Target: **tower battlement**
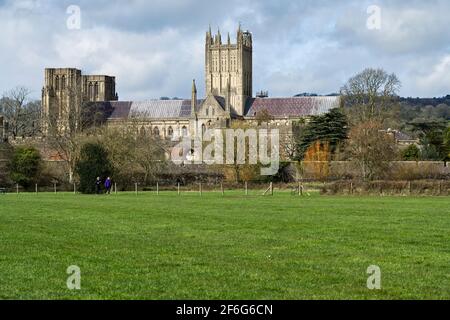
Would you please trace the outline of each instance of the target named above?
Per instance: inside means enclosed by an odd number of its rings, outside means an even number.
[[[232,43],[229,33],[225,43],[222,42],[222,36],[219,29],[216,35],[212,35],[211,28],[206,32],[205,55],[205,67],[206,93],[218,96],[226,97],[230,89],[230,103],[232,111],[238,115],[244,115],[247,98],[252,97],[252,54],[253,50],[252,35],[249,31],[242,31],[240,25],[236,34],[236,42]]]

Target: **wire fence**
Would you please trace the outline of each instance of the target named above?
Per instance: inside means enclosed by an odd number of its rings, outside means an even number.
[[[383,196],[394,195],[408,196],[417,195],[450,196],[450,180],[430,181],[421,181],[378,181],[362,182],[358,181],[314,182],[276,183],[245,182],[239,183],[194,183],[190,184],[157,182],[151,185],[136,183],[121,184],[113,182],[110,191],[103,188],[99,189],[99,194],[108,194],[115,195],[123,193],[139,195],[144,194],[153,194],[157,195],[168,194],[175,194],[180,196],[184,194],[197,194],[201,197],[205,194],[218,194],[224,196],[228,193],[235,195],[239,194],[247,196],[272,196],[277,193],[289,193],[293,196],[309,196],[313,193],[320,193],[324,195],[343,195],[350,196],[373,195]],[[82,194],[79,190],[79,184],[59,184],[55,183],[50,185],[40,185],[36,184],[32,187],[25,188],[17,184],[4,188],[0,187],[0,195],[11,194],[54,194],[64,193],[77,195]]]

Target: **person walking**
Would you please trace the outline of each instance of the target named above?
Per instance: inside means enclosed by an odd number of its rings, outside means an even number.
[[[97,177],[95,184],[95,190],[97,195],[100,194],[101,190],[101,181],[100,177]]]
[[[110,177],[109,176],[106,180],[104,185],[106,190],[106,194],[111,194],[112,182]]]

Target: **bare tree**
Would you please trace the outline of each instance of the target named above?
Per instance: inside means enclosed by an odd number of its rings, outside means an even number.
[[[9,124],[8,128],[8,132],[14,139],[20,136],[34,136],[40,133],[40,128],[39,123],[40,105],[39,101],[29,101],[29,97],[31,92],[28,88],[20,86],[5,93],[0,101],[0,108],[5,116]]]
[[[57,151],[62,159],[66,164],[68,179],[71,184],[73,181],[75,168],[80,152],[83,140],[85,140],[87,132],[83,132],[83,124],[86,120],[81,111],[82,109],[81,98],[77,92],[71,88],[66,88],[66,104],[59,106],[63,109],[58,112],[50,112],[44,115],[42,120],[46,129],[47,136],[47,140],[51,147]]]
[[[377,178],[382,178],[388,172],[389,162],[396,159],[397,155],[396,143],[392,136],[381,130],[382,128],[381,122],[372,120],[355,125],[350,131],[349,136],[349,140],[347,148],[351,161],[355,163],[360,168],[361,176],[364,180],[369,180]]]
[[[150,183],[152,179],[156,178],[167,166],[166,155],[169,151],[169,142],[160,137],[152,135],[150,131],[144,130],[145,119],[134,115],[133,117],[122,123],[118,126],[105,126],[96,130],[96,138],[98,142],[105,146],[110,156],[110,159],[115,169],[116,180],[122,180],[123,185],[124,184],[139,180],[146,184]]]
[[[395,101],[399,90],[402,85],[395,74],[389,74],[385,71],[381,69],[372,69],[368,68],[351,78],[344,86],[341,91],[345,106],[351,109],[350,115],[357,121],[362,122],[373,119],[379,119],[383,118],[383,114]]]

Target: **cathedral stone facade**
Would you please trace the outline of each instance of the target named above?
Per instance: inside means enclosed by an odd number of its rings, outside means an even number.
[[[53,123],[44,123],[44,132],[47,131],[49,124],[62,130],[77,125],[76,121],[71,121],[71,117],[79,114],[84,102],[94,102],[113,101],[118,100],[115,87],[115,77],[99,75],[82,75],[82,71],[74,68],[61,68],[53,69],[49,68],[45,70],[45,83],[42,92],[42,114],[45,120]]]
[[[141,134],[150,134],[167,139],[180,136],[197,135],[207,129],[231,127],[233,121],[241,120],[257,126],[256,115],[265,110],[271,117],[270,126],[280,128],[281,132],[292,133],[292,123],[300,119],[325,113],[341,104],[339,97],[305,97],[281,98],[253,97],[253,64],[252,60],[253,50],[252,34],[238,27],[236,43],[232,43],[229,35],[224,43],[220,31],[213,36],[211,30],[207,31],[205,45],[205,75],[206,97],[202,99],[197,96],[197,83],[193,80],[191,90],[191,99],[175,100],[119,101],[115,89],[115,78],[107,76],[84,76],[78,69],[46,69],[42,100],[43,115],[61,129],[71,126],[70,115],[79,113],[84,102],[96,102],[104,105],[106,110],[111,110],[107,117],[107,126],[124,126],[137,123]]]

